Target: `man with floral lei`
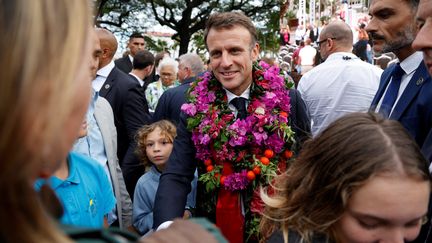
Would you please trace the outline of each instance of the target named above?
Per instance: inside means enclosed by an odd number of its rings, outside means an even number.
[[[294,85],[284,79],[278,67],[256,62],[259,52],[256,30],[251,20],[242,13],[234,12],[212,14],[208,20],[204,34],[206,46],[210,56],[211,72],[206,73],[192,83],[187,95],[187,103],[182,106],[181,120],[178,129],[178,135],[174,142],[174,148],[165,171],[161,177],[154,208],[154,228],[165,228],[173,218],[182,216],[186,199],[195,170],[198,165],[199,177],[196,216],[204,216],[214,221],[228,240],[235,243],[258,241],[258,227],[262,205],[258,190],[269,185],[272,175],[282,172],[302,141],[309,136],[310,124],[304,103],[296,90],[289,88]]]

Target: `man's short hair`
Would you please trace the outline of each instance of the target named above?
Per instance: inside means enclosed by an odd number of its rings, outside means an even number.
[[[206,26],[204,33],[204,38],[205,44],[207,48],[207,38],[208,34],[211,29],[230,29],[236,26],[241,26],[247,29],[251,36],[251,47],[257,42],[258,38],[256,29],[250,18],[240,12],[223,12],[221,13],[215,13],[211,15],[207,21]]]
[[[141,33],[137,32],[135,32],[131,34],[129,38],[129,40],[133,39],[134,38],[140,38],[144,39],[144,37]]]
[[[154,61],[155,61],[154,55],[150,52],[146,50],[142,50],[137,52],[133,59],[133,69],[136,69],[141,70],[147,67],[147,66],[154,65]]]
[[[184,54],[179,57],[179,62],[183,65],[189,68],[192,72],[194,76],[198,75],[203,72],[205,71],[203,62],[199,55],[198,55],[194,53],[186,53],[188,54]]]

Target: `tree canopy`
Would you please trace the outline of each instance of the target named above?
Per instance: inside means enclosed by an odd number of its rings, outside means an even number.
[[[262,34],[259,38],[274,38],[273,34],[277,36],[277,32],[279,28],[279,10],[283,0],[261,0],[257,1],[249,0],[95,0],[95,23],[99,26],[104,26],[120,36],[126,36],[135,31],[143,32],[152,26],[159,25],[168,27],[176,32],[171,38],[178,43],[180,55],[188,52],[190,47],[189,43],[194,39],[195,51],[202,51],[202,46],[203,42],[200,37],[195,35],[202,35],[202,31],[205,26],[205,22],[210,14],[214,12],[229,11],[242,11],[253,20],[257,24],[257,28]],[[271,44],[273,41],[265,39],[265,44]],[[157,47],[157,40],[154,44]]]

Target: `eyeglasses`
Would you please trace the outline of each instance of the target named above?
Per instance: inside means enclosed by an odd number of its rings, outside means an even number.
[[[166,78],[170,78],[175,76],[175,74],[162,73],[161,72],[160,77]]]
[[[320,47],[322,43],[327,42],[329,39],[336,40],[337,38],[330,37],[323,40],[319,41],[316,42],[318,46],[319,47]]]

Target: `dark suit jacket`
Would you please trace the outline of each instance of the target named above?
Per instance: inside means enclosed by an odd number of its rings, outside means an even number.
[[[161,177],[154,205],[154,227],[157,228],[161,223],[183,215],[184,208],[186,203],[186,197],[191,189],[191,184],[197,164],[195,158],[196,151],[191,138],[191,134],[186,127],[186,113],[180,112],[180,122],[177,127],[177,136],[174,142],[174,148],[168,161],[167,166]],[[310,121],[306,111],[306,107],[297,90],[290,90],[291,104],[291,113],[292,127],[294,131],[298,132],[298,136],[309,136],[310,132]],[[200,205],[199,195],[197,195],[197,205]],[[300,140],[304,140],[302,137]]]
[[[196,79],[196,77],[192,77],[187,79],[180,85],[176,87],[166,90],[159,99],[157,106],[153,115],[153,122],[160,121],[158,120],[166,119],[171,121],[178,126],[180,119],[181,106],[186,102],[186,93],[189,88],[191,83]]]
[[[398,120],[407,130],[415,140],[430,163],[432,159],[432,80],[423,61],[421,62],[409,83],[395,107],[390,117],[390,119]],[[393,65],[385,70],[381,77],[379,88],[371,104],[371,109],[374,110],[383,95],[388,84],[395,65]],[[430,242],[432,236],[429,236],[429,241],[425,238],[428,237],[428,232],[432,233],[430,219],[427,224],[423,225],[419,237],[413,242]],[[431,218],[432,209],[432,205],[430,203],[428,217]]]
[[[426,137],[431,130],[432,124],[432,81],[430,76],[424,63],[421,62],[401,97],[398,101],[389,119],[398,120],[403,125],[412,136],[421,148],[425,142]],[[381,76],[379,88],[371,104],[371,109],[374,110],[382,96],[391,78],[391,74],[395,66],[395,64],[386,69]]]
[[[132,62],[130,60],[128,54],[127,56],[120,58],[114,61],[116,67],[120,69],[122,71],[127,74],[132,70],[133,66]]]
[[[144,107],[147,112],[148,110],[148,105],[147,101],[145,97],[145,90],[146,86],[145,82],[143,86],[142,87],[138,79],[134,76],[130,74],[127,75],[136,82],[140,87],[140,92],[141,92],[145,102]]]
[[[135,186],[139,178],[144,172],[144,167],[134,152],[136,143],[135,138],[136,131],[142,126],[149,123],[151,119],[146,108],[146,100],[143,98],[140,85],[138,84],[126,74],[115,67],[108,76],[99,93],[103,97],[108,100],[112,108],[114,115],[114,120],[117,131],[117,144],[118,148],[117,153],[119,161],[124,177],[126,186],[132,199]]]

